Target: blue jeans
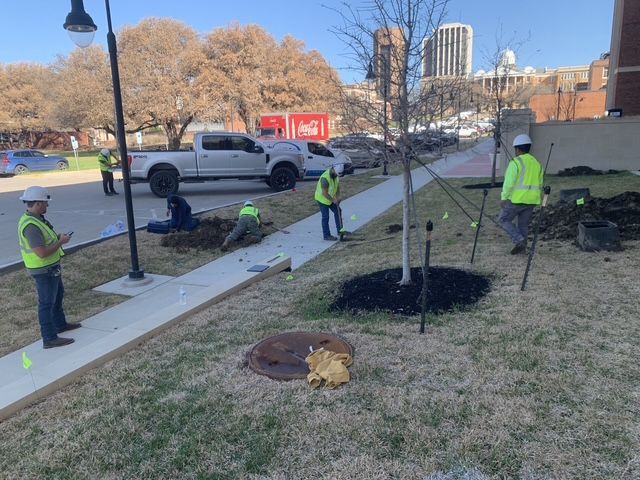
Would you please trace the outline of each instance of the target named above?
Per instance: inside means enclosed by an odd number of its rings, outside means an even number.
[[[534,210],[534,205],[515,205],[510,203],[502,209],[499,216],[499,222],[502,227],[509,235],[513,244],[527,243],[528,230],[528,226]],[[513,224],[513,220],[517,218],[517,227]]]
[[[67,323],[63,308],[64,289],[61,274],[61,267],[58,265],[49,269],[46,273],[34,275],[38,296],[38,317],[40,325],[41,335],[44,341],[49,341],[57,338],[57,333],[63,330]]]
[[[329,213],[330,209],[333,212],[336,226],[337,235],[339,235],[341,227],[338,212],[338,206],[335,204],[327,205],[317,202],[318,206],[319,206],[322,218],[321,223],[322,225],[323,237],[329,237],[331,234],[329,226]]]

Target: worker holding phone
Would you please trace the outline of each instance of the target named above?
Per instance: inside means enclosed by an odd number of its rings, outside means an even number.
[[[26,204],[26,211],[19,220],[18,229],[19,242],[22,256],[27,271],[34,279],[38,295],[38,316],[44,349],[63,346],[74,342],[73,338],[60,338],[57,334],[82,327],[80,323],[67,323],[63,307],[64,289],[60,261],[64,253],[62,246],[70,241],[73,232],[58,234],[54,231],[53,226],[44,217],[51,199],[47,190],[39,186],[27,187],[20,199]]]

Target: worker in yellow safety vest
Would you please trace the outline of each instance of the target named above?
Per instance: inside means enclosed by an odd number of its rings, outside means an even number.
[[[533,213],[534,207],[541,204],[543,189],[543,177],[544,173],[541,165],[537,159],[529,153],[531,148],[532,142],[529,136],[525,134],[520,134],[515,137],[513,144],[516,155],[509,163],[505,174],[501,198],[501,211],[499,217],[499,222],[502,227],[509,235],[514,246],[509,253],[518,254],[526,252],[528,232],[528,226]],[[517,228],[513,222],[517,218]]]
[[[98,156],[98,161],[101,174],[104,193],[107,196],[111,196],[120,194],[114,189],[114,182],[113,169],[121,163],[111,155],[111,151],[106,148],[102,148]]]
[[[221,246],[221,250],[226,251],[230,247],[231,243],[236,242],[247,233],[249,234],[249,239],[251,243],[259,243],[262,238],[262,233],[260,230],[260,214],[259,209],[254,206],[252,201],[248,200],[244,204],[243,208],[239,211],[239,219],[234,229],[226,238]]]
[[[333,212],[334,216],[337,234],[339,236],[342,228],[339,210],[339,205],[341,201],[340,194],[339,175],[343,172],[344,164],[334,164],[323,173],[320,177],[317,184],[314,197],[320,209],[322,230],[324,240],[332,241],[336,241],[337,237],[331,235],[329,224],[329,211]]]
[[[60,333],[81,327],[80,323],[67,323],[63,307],[64,290],[61,273],[60,259],[64,254],[62,246],[70,241],[72,232],[65,234],[57,234],[50,223],[44,217],[51,197],[45,188],[37,186],[31,186],[26,189],[20,198],[26,205],[26,211],[19,220],[18,227],[19,242],[23,261],[28,272],[34,279],[38,295],[38,316],[44,349],[66,345],[74,342],[73,338],[57,337]]]

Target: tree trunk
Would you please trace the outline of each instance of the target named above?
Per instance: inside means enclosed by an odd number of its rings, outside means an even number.
[[[402,250],[402,277],[399,283],[401,285],[407,285],[411,283],[410,245],[410,164],[409,160],[405,158],[403,161],[403,227]]]

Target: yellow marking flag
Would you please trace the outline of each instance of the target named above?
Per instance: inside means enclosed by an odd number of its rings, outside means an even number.
[[[289,275],[286,277],[286,281],[292,281],[294,279],[293,275]]]
[[[584,198],[580,198],[576,200],[576,204],[579,205],[584,205],[585,203],[585,202]]]
[[[29,369],[32,367],[32,363],[31,359],[27,356],[27,353],[23,351],[22,355],[23,367],[24,368],[28,370]]]
[[[357,220],[357,216],[356,214],[352,214],[351,216],[351,220],[353,221]]]
[[[473,222],[470,224],[471,228],[475,228],[473,229],[477,228],[478,224],[478,223],[474,221],[475,222]]]
[[[449,218],[449,216],[448,212],[445,211],[444,215],[442,217],[443,220],[445,220]]]

